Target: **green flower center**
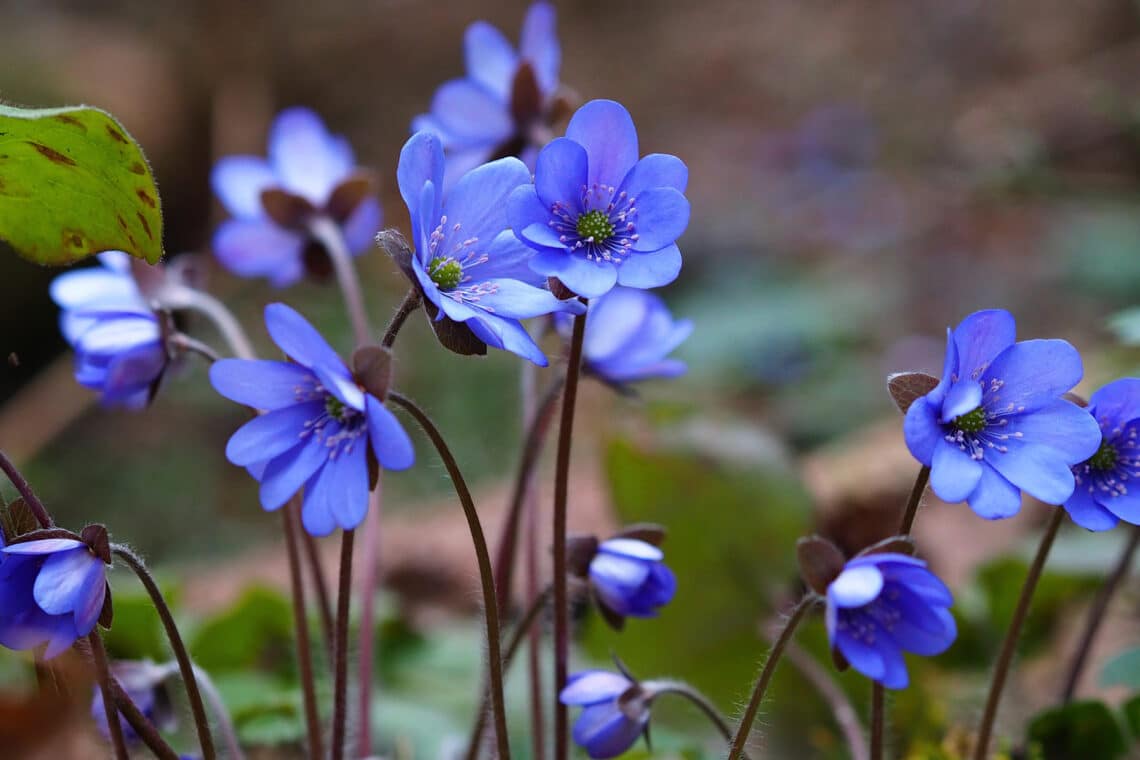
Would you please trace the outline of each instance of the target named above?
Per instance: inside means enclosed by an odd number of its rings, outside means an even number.
[[[436,257],[428,264],[428,274],[432,281],[442,290],[450,290],[456,287],[462,279],[463,269],[461,264],[456,259],[449,257]]]
[[[348,409],[345,404],[338,399],[330,395],[326,397],[325,403],[326,411],[329,416],[343,423],[348,415]]]
[[[965,414],[959,416],[952,421],[952,425],[959,431],[970,433],[977,433],[983,430],[987,424],[987,419],[985,410],[980,406]]]
[[[614,233],[614,228],[606,213],[600,210],[593,210],[579,216],[576,223],[576,231],[581,238],[587,240],[591,239],[596,243],[602,243],[609,239]]]
[[[1092,469],[1104,471],[1113,469],[1117,463],[1118,455],[1116,448],[1107,441],[1102,441],[1097,451],[1087,462]]]

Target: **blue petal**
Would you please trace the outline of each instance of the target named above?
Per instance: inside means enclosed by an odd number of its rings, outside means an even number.
[[[1007,452],[986,450],[986,462],[1014,486],[1048,504],[1061,505],[1072,495],[1075,485],[1074,476],[1066,458],[1052,448],[1012,439],[1005,441]]]
[[[381,466],[389,470],[406,470],[414,464],[414,449],[410,438],[393,413],[370,394],[366,400],[369,434],[373,450]]]
[[[549,291],[511,279],[490,279],[478,284],[490,287],[491,292],[478,296],[477,307],[507,319],[525,319],[542,316],[556,312],[565,312],[573,314],[585,313],[586,306],[575,299],[564,301],[560,300]]]
[[[566,137],[578,142],[585,148],[589,158],[588,184],[618,187],[622,185],[628,173],[638,161],[638,137],[632,118],[626,109],[617,102],[609,100],[593,100],[581,107],[570,120],[566,132]]]
[[[499,143],[511,136],[514,130],[514,124],[506,102],[481,84],[471,80],[464,79],[449,81],[437,89],[432,101],[431,112],[442,128],[457,140],[466,143]]]
[[[278,409],[254,418],[237,430],[227,443],[226,452],[227,459],[235,465],[244,466],[259,462],[265,462],[299,445],[304,441],[303,434],[309,431],[305,424],[319,417],[324,413],[325,405],[321,400]]]
[[[1133,419],[1140,418],[1140,378],[1121,378],[1104,386],[1093,393],[1089,400],[1089,410],[1105,428],[1110,430],[1124,425]]]
[[[518,237],[527,244],[539,250],[548,250],[561,253],[566,251],[566,245],[555,230],[546,223],[532,223],[519,230]]]
[[[887,582],[903,586],[924,599],[932,606],[948,607],[953,604],[953,597],[950,591],[940,579],[926,568],[922,561],[900,555],[896,555],[890,562],[882,562],[879,566]],[[913,563],[902,561],[914,559]]]
[[[520,38],[519,55],[532,64],[541,92],[549,95],[557,88],[561,56],[561,50],[556,34],[556,15],[553,6],[545,2],[537,2],[532,4],[525,17]]]
[[[848,566],[831,582],[827,589],[828,602],[840,608],[862,607],[875,600],[882,590],[884,579],[878,568],[870,565]]]
[[[526,240],[522,233],[526,229],[532,226],[548,227],[551,219],[551,212],[539,198],[533,185],[524,185],[513,191],[507,200],[507,216],[509,224],[514,234],[521,240]],[[557,246],[551,245],[555,250],[564,250],[566,246],[560,242]]]
[[[936,446],[943,440],[945,433],[939,421],[939,412],[937,407],[928,401],[928,396],[914,401],[905,415],[903,429],[905,442],[912,455],[921,463],[931,467]]]
[[[1100,505],[1090,492],[1094,487],[1088,484],[1077,484],[1073,493],[1065,503],[1064,507],[1075,524],[1091,531],[1104,531],[1115,527],[1119,521],[1118,517],[1104,507]]]
[[[927,402],[934,406],[940,406],[944,400],[958,372],[958,354],[952,331],[948,328],[943,370],[939,384],[926,396]]]
[[[274,511],[282,506],[298,492],[322,465],[328,461],[328,450],[322,441],[315,436],[311,436],[304,444],[274,458],[267,465],[260,479],[259,497],[263,510]]]
[[[978,382],[970,379],[963,379],[951,385],[942,406],[941,421],[945,423],[949,423],[959,416],[972,411],[980,406],[983,394],[982,389]]]
[[[909,683],[909,679],[901,649],[896,645],[882,645],[880,651],[884,665],[884,673],[879,682],[885,687],[892,689],[905,689]]]
[[[131,276],[99,267],[94,267],[67,272],[54,278],[50,286],[50,297],[63,310],[85,309],[93,311],[126,309],[141,311],[149,311],[139,294],[137,286]],[[62,325],[65,336],[69,342],[73,342],[83,330],[78,325],[69,329],[66,314]]]
[[[625,538],[612,538],[600,543],[598,551],[639,560],[660,561],[665,557],[661,549],[647,542],[635,539]]]
[[[618,357],[642,336],[646,334],[651,311],[658,305],[665,307],[656,296],[638,289],[622,287],[616,287],[604,296],[593,301],[589,306],[590,320],[585,335],[583,351],[591,362],[602,361],[612,356]],[[646,336],[651,342],[655,336]]]
[[[633,251],[647,253],[657,251],[670,245],[684,232],[688,224],[690,213],[690,203],[680,192],[670,187],[647,189],[636,198],[637,215],[635,220],[638,238],[633,244]]]
[[[682,264],[681,255],[677,246],[673,244],[651,253],[633,253],[618,266],[617,279],[621,285],[633,288],[652,288],[664,286],[674,281],[679,274]]]
[[[558,203],[562,204],[572,216],[582,213],[583,188],[586,186],[589,166],[586,150],[578,143],[567,138],[559,138],[552,141],[543,148],[538,155],[535,171],[534,186],[541,204],[548,210]]]
[[[92,574],[104,577],[104,564],[92,554],[85,545],[71,550],[54,553],[47,558],[36,577],[33,592],[36,603],[46,613],[56,615],[77,612],[86,602],[81,593],[90,586],[89,579]]]
[[[214,363],[209,370],[210,381],[216,391],[228,399],[255,409],[272,410],[294,405],[314,389],[317,380],[311,371],[291,362],[264,360],[223,359]]]
[[[305,244],[304,238],[298,234],[279,227],[265,219],[231,219],[220,225],[213,238],[213,247],[216,257],[231,273],[244,277],[268,277],[275,286],[284,287],[299,281],[304,273],[301,253]]]
[[[591,262],[580,256],[566,253],[554,253],[544,250],[538,252],[530,261],[531,269],[546,276],[555,276],[573,292],[587,298],[601,297],[617,283],[618,269],[610,262]]]
[[[367,512],[369,501],[369,480],[367,466],[367,445],[365,439],[360,438],[347,449],[342,448],[336,457],[331,459],[321,470],[316,487],[328,489],[333,493],[327,499],[332,505],[334,517],[339,527],[345,530],[355,529],[363,520]]]
[[[559,695],[559,700],[566,705],[587,705],[614,700],[631,686],[632,682],[622,675],[603,670],[589,670],[572,674]]]
[[[545,278],[531,270],[528,263],[535,253],[533,249],[516,237],[511,230],[507,229],[495,236],[490,245],[479,251],[486,256],[486,260],[468,269],[473,278],[480,279],[505,278],[521,281],[534,286],[545,286]]]
[[[466,322],[477,338],[488,345],[513,353],[541,367],[548,366],[548,360],[523,326],[518,321],[501,318],[491,314],[482,313]]]
[[[983,465],[957,446],[943,439],[936,444],[931,467],[930,484],[935,493],[945,502],[954,503],[965,501],[977,486],[982,476]]]
[[[460,178],[448,196],[442,212],[449,219],[443,234],[446,246],[442,245],[438,253],[451,255],[455,244],[474,238],[485,245],[491,242],[508,227],[507,208],[507,199],[516,188],[529,184],[530,174],[524,164],[516,158],[506,157],[478,167]],[[457,224],[461,225],[459,230],[454,229]]]
[[[618,590],[623,593],[635,590],[645,582],[649,575],[652,563],[603,552],[599,552],[589,563],[589,573],[591,580],[601,588],[608,590]]]
[[[503,102],[509,101],[514,77],[518,64],[517,56],[511,44],[499,30],[485,21],[476,21],[468,26],[464,37],[467,74],[470,78],[479,83]]]
[[[295,107],[281,112],[272,125],[269,138],[269,159],[286,190],[305,197],[318,206],[324,205],[334,187],[352,172],[355,163],[351,148],[344,139],[330,134],[319,116],[307,108]]]
[[[1064,399],[1055,399],[1032,413],[1007,416],[1003,433],[1023,442],[1047,447],[1056,451],[1070,464],[1076,464],[1084,461],[1095,453],[1102,440],[1101,430],[1093,416],[1086,410]]]
[[[1118,493],[1109,497],[1098,496],[1098,503],[1121,519],[1134,525],[1140,525],[1140,488],[1129,487],[1126,493],[1122,494]]]
[[[877,647],[869,646],[841,629],[834,634],[833,644],[843,655],[854,669],[865,676],[877,681],[883,677],[885,670],[884,658]]]
[[[377,198],[369,196],[365,198],[357,205],[343,225],[343,234],[347,245],[351,253],[358,255],[370,249],[374,244],[376,234],[382,226],[382,211],[380,203]]]
[[[968,504],[975,513],[986,519],[1001,519],[1013,516],[1019,511],[1021,503],[1021,491],[990,466],[984,466],[982,476],[977,487],[967,500]]]
[[[92,557],[94,561],[91,568],[88,572],[84,585],[79,589],[76,595],[76,604],[73,617],[76,633],[85,636],[93,630],[103,610],[107,589],[107,582],[104,567],[102,561]]]
[[[331,534],[337,527],[333,509],[333,503],[338,496],[334,489],[320,485],[322,468],[306,484],[301,513],[302,517],[302,524],[307,533],[315,537],[322,537]]]
[[[422,199],[425,185],[430,182],[433,188],[442,188],[445,164],[442,144],[438,135],[427,132],[418,132],[407,141],[401,150],[397,171],[397,182],[401,195],[409,212],[413,230],[413,245],[418,247],[431,231],[423,229]],[[427,217],[433,220],[439,220],[442,199],[434,194],[429,201]]]
[[[136,394],[150,387],[159,376],[167,364],[167,355],[162,346],[156,342],[126,350],[115,357],[108,367],[103,389],[105,401],[111,403],[126,402]]]
[[[685,163],[675,156],[667,154],[650,154],[639,160],[627,177],[619,191],[639,199],[645,191],[654,188],[673,188],[682,193],[686,191],[688,179],[688,169]]]
[[[291,307],[281,303],[271,303],[265,307],[264,316],[267,329],[272,339],[285,354],[298,363],[311,369],[320,368],[336,371],[340,374],[347,375],[347,370],[341,359],[320,334],[307,320]]]
[[[1014,344],[1016,332],[1015,320],[1008,311],[995,309],[976,312],[966,317],[954,331],[954,339],[959,356],[958,369],[959,378],[977,380],[988,365],[1005,349]]]
[[[999,354],[982,376],[982,387],[988,389],[995,380],[1001,384],[999,390],[987,392],[984,405],[989,412],[1027,412],[1043,408],[1072,388],[1082,379],[1083,367],[1079,354],[1067,341],[1055,340],[1027,340],[1013,345]]]
[[[264,215],[260,194],[265,190],[280,185],[278,178],[265,159],[256,156],[240,155],[221,158],[214,166],[211,172],[210,181],[214,192],[230,214],[240,218],[256,218]]]
[[[573,727],[573,737],[575,742],[586,749],[588,755],[595,760],[617,757],[629,749],[641,735],[649,716],[647,711],[637,720],[630,720],[615,703],[590,706],[584,709]]]

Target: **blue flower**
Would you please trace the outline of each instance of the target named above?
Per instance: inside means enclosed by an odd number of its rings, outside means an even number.
[[[676,577],[663,562],[664,554],[659,548],[641,540],[618,537],[601,542],[588,567],[588,573],[592,589],[598,601],[618,617],[655,617],[659,608],[672,600],[676,590]]]
[[[618,386],[654,378],[672,378],[682,374],[688,369],[684,361],[667,358],[692,332],[693,325],[690,320],[674,320],[662,299],[647,291],[632,288],[616,287],[607,294],[590,302],[583,349],[584,371],[610,384]],[[559,313],[555,318],[559,332],[568,337],[571,324],[570,319]]]
[[[5,545],[4,538],[0,536],[0,645],[16,650],[28,650],[46,644],[45,658],[52,658],[66,650],[78,639],[90,633],[100,618],[107,596],[106,566],[83,541],[63,538],[43,539]]]
[[[435,92],[430,113],[417,117],[412,124],[413,132],[430,131],[440,136],[449,159],[445,175],[445,187],[449,188],[466,172],[488,161],[512,155],[522,158],[529,167],[533,167],[538,148],[546,142],[545,132],[558,117],[559,100],[556,96],[561,53],[555,30],[555,10],[549,3],[539,2],[531,6],[524,20],[518,53],[501,32],[486,22],[478,21],[468,26],[465,35],[466,78],[448,81]]]
[[[931,469],[930,484],[935,493],[946,502],[966,501],[977,514],[988,519],[1006,518],[1019,511],[1022,491],[1050,504],[1061,505],[1072,495],[1075,481],[1071,467],[1093,456],[1101,442],[1100,430],[1092,416],[1063,397],[1083,377],[1082,361],[1074,348],[1063,340],[1035,340],[1016,342],[1014,317],[1002,309],[972,313],[953,332],[949,331],[942,381],[928,394],[912,403],[904,422],[905,441],[914,457]]]
[[[160,731],[172,730],[176,724],[173,706],[164,685],[171,672],[170,668],[157,665],[149,661],[119,661],[110,666],[112,674],[141,713]],[[110,739],[110,732],[103,700],[101,687],[95,686],[91,709],[97,728],[105,738]],[[119,720],[125,740],[131,744],[141,741],[131,725],[120,715]]]
[[[95,256],[101,266],[78,269],[66,272],[54,278],[49,291],[52,298],[62,310],[60,318],[60,329],[68,343],[74,347],[75,341],[95,322],[85,313],[105,311],[150,314],[151,310],[143,298],[131,272],[130,256],[121,251],[106,251]]]
[[[573,292],[588,299],[601,296],[617,284],[638,288],[659,287],[675,280],[681,266],[681,255],[674,241],[685,231],[691,210],[684,193],[689,173],[685,164],[673,155],[653,154],[639,160],[638,135],[628,111],[615,101],[597,100],[585,104],[570,120],[565,137],[553,141],[540,152],[536,164],[534,185],[516,189],[509,201],[509,219],[515,234],[538,252],[529,263],[534,272],[558,279]]]
[[[410,260],[401,263],[412,282],[422,291],[430,316],[439,323],[447,320],[465,325],[480,343],[510,351],[543,367],[548,361],[518,320],[563,311],[580,314],[586,307],[575,301],[561,301],[539,285],[544,281],[526,266],[533,253],[507,230],[505,202],[512,190],[530,181],[529,170],[516,158],[505,158],[486,164],[464,175],[445,198],[443,192],[444,154],[439,137],[423,131],[413,136],[402,149],[398,169],[398,186],[410,213],[415,251]]]
[[[369,451],[384,469],[405,470],[415,462],[411,441],[404,429],[380,399],[362,389],[330,345],[300,314],[284,304],[270,304],[265,311],[266,326],[274,342],[292,361],[225,359],[212,364],[209,377],[215,389],[228,399],[267,412],[245,424],[229,440],[225,453],[231,463],[245,467],[260,483],[260,499],[264,510],[280,509],[302,486],[305,490],[302,511],[303,526],[311,535],[324,536],[339,527],[348,531],[361,523],[368,507],[369,479]]]
[[[1101,430],[1100,446],[1092,456],[1073,468],[1076,485],[1071,497],[1063,504],[1073,521],[1085,528],[1093,531],[1108,530],[1121,520],[1140,525],[1140,487],[1132,487],[1134,483],[1140,484],[1140,458],[1137,454],[1138,438],[1140,434],[1140,379],[1124,378],[1106,385],[1092,395],[1087,409]]]
[[[300,281],[307,266],[324,260],[312,258],[314,243],[305,226],[315,216],[328,216],[340,226],[350,251],[356,255],[370,248],[373,236],[382,224],[379,200],[368,195],[367,175],[356,170],[353,150],[344,138],[329,133],[320,118],[307,108],[294,107],[279,113],[269,133],[268,160],[253,155],[224,156],[214,167],[210,179],[215,193],[233,218],[223,223],[214,234],[213,247],[219,260],[232,272],[243,277],[266,277],[279,288]],[[285,194],[282,208],[266,207],[264,191],[280,191]]]
[[[558,697],[563,704],[580,706],[584,708],[574,725],[572,735],[575,742],[586,750],[589,756],[597,760],[615,757],[627,751],[644,732],[650,718],[650,699],[638,693],[637,685],[625,676],[602,670],[588,670],[571,675]]]
[[[942,582],[926,568],[925,562],[902,554],[883,553],[860,556],[847,562],[843,570],[828,586],[826,594],[826,627],[832,649],[838,651],[857,671],[891,689],[905,688],[909,680],[903,655],[904,651],[926,656],[939,655],[952,644],[957,634],[956,624],[948,609],[953,602],[952,595]]]

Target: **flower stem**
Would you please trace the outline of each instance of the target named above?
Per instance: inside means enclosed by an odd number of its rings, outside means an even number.
[[[748,705],[738,727],[731,746],[729,760],[738,760],[742,755],[762,700],[779,661],[796,628],[806,614],[818,601],[818,596],[809,593],[802,598],[790,615],[776,640],[756,682]]]
[[[673,681],[654,681],[651,689],[657,694],[672,694],[683,697],[695,706],[705,715],[726,741],[731,741],[733,737],[732,729],[728,722],[711,701],[703,694],[687,683]],[[742,753],[743,760],[749,760],[747,753]]]
[[[1031,601],[1052,545],[1066,513],[1061,507],[1055,507],[1025,581],[996,664],[982,719],[978,729],[977,742],[974,749],[974,760],[985,760],[991,735],[1006,677],[1011,666],[1022,627],[1028,615]]]
[[[567,587],[567,558],[566,553],[568,485],[573,424],[587,315],[583,313],[574,317],[561,415],[555,474],[553,514],[553,587],[554,623],[554,694],[558,695],[565,686],[568,676],[569,642],[569,611]],[[555,760],[567,760],[569,751],[568,734],[568,708],[556,697],[554,701]]]
[[[211,321],[230,347],[236,357],[250,359],[255,358],[255,352],[244,330],[232,312],[221,301],[210,294],[184,285],[172,285],[161,290],[158,295],[159,305],[174,309],[194,309]]]
[[[219,360],[221,356],[212,348],[203,342],[183,333],[175,333],[169,337],[170,344],[184,351],[196,354],[207,360],[211,364]]]
[[[333,667],[334,624],[331,599],[326,578],[321,563],[315,539],[304,530],[299,530],[301,543],[316,594],[317,606],[320,617],[329,670]]]
[[[789,642],[784,654],[809,682],[814,686],[830,707],[837,723],[846,740],[851,760],[868,760],[868,753],[863,730],[856,711],[844,691],[836,684],[828,670],[820,666],[817,660],[807,653],[793,642]]]
[[[312,759],[323,757],[320,721],[316,699],[308,624],[306,618],[305,594],[302,580],[299,554],[297,544],[296,511],[297,498],[293,497],[281,511],[289,565],[296,647],[302,689],[309,755]]]
[[[232,721],[223,699],[207,673],[195,664],[193,669],[200,688],[215,715],[225,741],[231,760],[243,760],[244,756]]]
[[[544,695],[541,670],[542,632],[538,626],[531,626],[529,632],[528,655],[527,659],[530,700],[531,735],[533,760],[544,760],[546,743]],[[525,514],[526,548],[525,591],[528,599],[535,600],[539,597],[539,505],[532,483],[526,490],[523,509]],[[535,365],[525,361],[521,370],[523,419],[530,420],[535,416],[537,405],[535,395],[537,375]]]
[[[342,535],[334,650],[335,654],[334,693],[331,760],[343,760],[347,725],[347,678],[349,618],[351,594],[352,560],[355,530],[343,530]]]
[[[885,691],[883,686],[877,681],[872,681],[870,744],[870,760],[882,760],[883,752],[884,735]]]
[[[482,589],[486,628],[489,680],[492,711],[494,716],[497,748],[497,760],[509,760],[510,754],[503,687],[503,666],[500,642],[500,626],[496,593],[490,556],[486,541],[472,497],[456,461],[439,430],[425,413],[412,401],[396,392],[390,392],[389,399],[410,413],[431,439],[448,472],[464,511],[474,545]]]
[[[129,696],[115,678],[111,675],[110,682],[116,706],[123,717],[146,745],[159,760],[180,760],[178,755],[162,737],[155,727],[151,723],[139,710]]]
[[[504,673],[508,670],[513,659],[525,636],[531,629],[538,617],[549,601],[552,589],[548,585],[534,600],[530,607],[515,627],[503,657],[503,663]],[[489,710],[489,691],[484,687],[483,695],[469,742],[466,760],[475,760],[478,756],[481,749],[482,739]]]
[[[152,603],[162,622],[170,645],[178,663],[193,715],[204,760],[215,760],[216,754],[208,719],[194,672],[192,662],[178,630],[172,614],[158,586],[141,559],[126,546],[115,544],[111,547],[114,555],[123,560],[137,576],[149,595]]]
[[[1084,630],[1069,670],[1060,699],[1066,704],[1072,701],[1077,685],[1091,649],[1092,644],[1104,619],[1109,603],[1117,589],[1129,573],[1135,555],[1140,542],[1140,526],[1133,525],[1124,549],[1115,567],[1098,592],[1086,618]]]
[[[558,379],[551,383],[540,403],[538,410],[528,422],[529,426],[515,480],[508,512],[501,531],[495,562],[496,589],[499,595],[500,613],[505,615],[509,607],[516,553],[517,538],[522,509],[529,491],[535,467],[540,458],[543,446],[563,385],[563,379]]]
[[[920,470],[905,508],[898,533],[903,536],[907,536],[911,533],[920,503],[928,483],[930,474],[930,468],[924,465]]]
[[[413,287],[408,292],[388,324],[380,345],[385,348],[391,348],[407,317],[421,305],[421,297],[417,288]]]
[[[330,218],[323,216],[317,216],[309,222],[309,232],[325,249],[333,266],[337,279],[354,332],[357,346],[364,346],[371,342],[370,330],[359,278],[340,227]]]
[[[111,743],[117,760],[129,760],[129,754],[126,745],[116,705],[110,680],[111,675],[106,652],[102,640],[98,631],[92,631],[88,636],[98,684],[101,692]]]
[[[373,689],[373,674],[375,631],[375,598],[378,582],[382,500],[381,495],[381,472],[377,479],[376,488],[370,493],[370,502],[365,516],[362,565],[361,602],[361,621],[358,637],[358,653],[357,658],[358,686],[357,713],[360,717],[357,738],[357,756],[366,758],[372,754],[371,719]]]
[[[43,504],[34,493],[27,481],[5,454],[0,449],[0,467],[16,489],[28,507],[33,513],[42,528],[47,529],[53,527],[54,523]],[[14,537],[5,537],[6,541],[11,541]]]

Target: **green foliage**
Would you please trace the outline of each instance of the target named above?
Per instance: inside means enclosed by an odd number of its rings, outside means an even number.
[[[1128,745],[1117,719],[1102,701],[1079,701],[1045,711],[1033,718],[1028,727],[1028,739],[1030,744],[1043,760],[1064,760],[1080,757],[1108,760],[1121,756],[1127,751]]]
[[[107,249],[118,249],[154,264],[161,258],[163,225],[159,195],[150,168],[140,148],[117,121],[107,113],[94,108],[23,109],[0,105],[0,239],[6,242],[23,258],[42,265],[65,265]]]
[[[223,675],[214,679],[217,688],[228,709],[242,743],[254,745],[274,745],[297,741],[303,737],[305,729],[299,691],[289,683],[275,677],[255,672],[236,672]]]
[[[1100,686],[1107,688],[1117,686],[1127,687],[1134,691],[1140,690],[1140,648],[1135,648],[1118,654],[1103,666],[1100,676]]]
[[[1135,741],[1140,741],[1140,694],[1137,694],[1123,704],[1121,710],[1126,724],[1130,733]]]
[[[160,620],[148,596],[144,593],[122,593],[116,590],[113,595],[114,620],[112,628],[104,633],[107,650],[115,660],[151,659],[159,662],[168,659],[170,654]],[[172,589],[164,588],[163,592],[171,606],[175,603],[177,595]],[[122,588],[123,584],[119,584],[114,588]]]
[[[189,643],[191,654],[197,663],[211,673],[226,673],[234,671],[261,671],[287,678],[293,674],[293,644],[292,615],[290,602],[278,592],[267,588],[254,586],[246,590],[233,607],[203,624]]]

